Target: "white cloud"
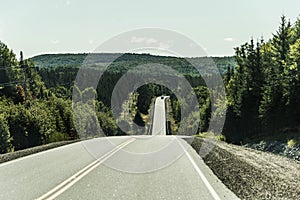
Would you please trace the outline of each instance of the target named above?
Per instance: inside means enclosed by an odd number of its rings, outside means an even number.
[[[50,42],[53,44],[58,44],[60,42],[57,40],[51,40]]]
[[[143,37],[139,37],[133,36],[131,39],[131,43],[144,43],[149,45],[150,44],[154,44],[158,42],[156,39],[152,38]]]
[[[234,39],[229,37],[230,38],[224,38],[224,41],[230,42],[234,41]]]
[[[131,39],[131,43],[135,43],[144,44],[148,46],[148,45],[154,47],[156,47],[160,49],[169,49],[173,44],[173,42],[171,41],[160,41],[156,39],[147,37],[139,37],[133,36]]]
[[[171,47],[171,43],[169,42],[170,43],[166,43],[160,42],[159,44],[159,48],[164,49],[169,49]]]

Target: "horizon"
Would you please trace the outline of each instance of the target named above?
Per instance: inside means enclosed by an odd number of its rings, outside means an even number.
[[[86,52],[76,53],[69,53],[65,52],[67,53],[46,53],[35,55],[31,57],[25,58],[27,59],[31,59],[39,56],[50,55],[82,55],[87,54],[85,55],[94,54],[124,54],[141,55],[147,55],[151,56],[166,57],[183,58],[229,58],[234,57],[234,55],[230,56],[213,56],[207,55],[208,56],[203,56],[193,57],[195,56],[190,57],[186,57],[170,55],[162,55],[150,53],[144,52],[146,53],[141,53],[133,52],[135,53],[127,52],[123,53],[113,52],[108,52],[90,53]],[[17,55],[15,52],[14,53]]]

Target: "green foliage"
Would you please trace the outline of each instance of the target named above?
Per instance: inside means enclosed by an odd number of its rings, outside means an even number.
[[[24,84],[24,76],[25,78],[24,72],[19,65],[14,53],[10,50],[8,48],[5,44],[0,41],[0,95],[5,95],[9,97],[15,98],[16,96],[16,86],[22,84]]]
[[[218,135],[217,138],[217,140],[222,141],[226,141],[226,137],[225,136],[221,134],[222,135]]]
[[[0,153],[5,153],[9,151],[11,147],[11,140],[9,128],[8,122],[3,114],[0,114]]]
[[[50,143],[55,142],[63,141],[67,139],[66,136],[66,134],[58,132],[54,132],[54,133],[50,135],[49,140]]]
[[[78,133],[81,138],[88,138],[92,137],[101,136],[100,128],[100,124],[98,123],[97,122],[97,114],[93,108],[94,108],[94,102],[85,103],[81,101],[80,101],[73,104],[73,110],[75,111],[74,116],[74,121],[76,124],[76,129]]]
[[[60,66],[80,66],[82,62],[83,62],[87,55],[88,54],[46,54],[42,55],[39,55],[32,58],[38,68],[39,67],[46,68]]]
[[[260,51],[262,43],[257,43],[255,46],[253,39],[250,42],[245,44],[240,47],[236,48],[236,58],[238,66],[237,65],[235,73],[230,75],[231,76],[227,86],[227,95],[228,107],[225,128],[227,139],[232,141],[239,140],[249,133],[253,131],[253,127],[259,127],[259,109],[261,98],[261,89],[263,82],[263,77],[261,63],[261,56]],[[234,134],[234,132],[241,132],[244,134]],[[257,133],[261,130],[258,129],[254,131]]]
[[[13,139],[12,144],[15,150],[18,150],[39,145],[48,143],[50,135],[54,133],[56,128],[57,128],[55,122],[55,117],[51,111],[47,109],[46,102],[41,102],[36,100],[29,103],[23,105],[21,104],[15,105],[11,105],[9,109],[8,118],[8,123],[9,121],[11,135]]]
[[[207,69],[207,73],[214,69],[215,65],[219,68],[220,71],[223,75],[228,67],[233,68],[236,64],[234,57],[214,57],[210,58],[206,57],[194,58],[189,58],[185,59],[176,57],[170,57],[158,56],[147,54],[132,54],[128,53],[124,54],[102,53],[100,54],[89,54],[88,59],[92,60],[98,64],[103,63],[112,63],[108,69],[109,72],[118,73],[123,73],[129,69],[135,66],[147,63],[158,63],[167,65],[172,67],[177,70],[183,74],[188,75],[194,75],[199,73],[191,66],[191,62],[201,68],[205,67]],[[65,68],[72,72],[72,68],[74,69],[79,68],[85,60],[87,58],[88,54],[46,54],[33,57],[32,59],[39,68],[45,72],[53,68],[59,72],[61,68]],[[66,76],[67,74],[62,73],[61,75]],[[213,58],[214,63],[210,62]],[[46,80],[46,84],[48,84]]]
[[[197,95],[200,107],[200,125],[199,130],[200,132],[204,132],[208,130],[208,128],[211,116],[211,106],[210,95],[208,90],[207,87],[201,86],[199,86],[194,89],[196,94]]]
[[[97,116],[100,123],[100,125],[106,136],[113,136],[118,134],[118,128],[115,122],[110,113],[98,112],[97,111]]]
[[[294,146],[296,143],[297,142],[293,139],[289,139],[291,140],[288,140],[287,145],[288,143],[288,147],[290,147],[290,148]]]
[[[71,101],[66,99],[58,98],[54,95],[48,95],[48,91],[45,86],[40,76],[37,72],[33,62],[29,60],[23,60],[23,54],[21,51],[21,58],[19,63],[11,50],[9,50],[7,46],[0,42],[0,60],[1,64],[0,71],[1,82],[0,83],[0,153],[5,153],[11,151],[18,150],[39,145],[46,144],[50,142],[69,139],[71,132],[74,132],[74,127],[72,117]],[[59,94],[55,90],[54,93]]]
[[[24,60],[26,61],[22,61],[21,66],[24,69],[25,73],[25,84],[27,96],[27,98],[37,99],[38,98],[42,99],[46,97],[47,97],[46,87],[45,87],[44,83],[41,79],[40,75],[37,72],[33,62],[30,60]]]
[[[228,141],[239,143],[248,138],[260,137],[263,135],[276,135],[283,129],[287,127],[294,127],[299,126],[300,108],[299,99],[300,86],[299,77],[300,55],[299,50],[300,24],[299,19],[293,27],[287,20],[285,16],[282,16],[280,26],[278,30],[268,42],[259,41],[255,47],[253,40],[249,43],[244,44],[240,47],[236,48],[236,54],[237,66],[233,74],[228,71],[225,79],[227,94],[227,114],[225,126],[223,131]]]

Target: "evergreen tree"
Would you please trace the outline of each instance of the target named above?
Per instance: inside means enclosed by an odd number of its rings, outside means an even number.
[[[299,97],[300,91],[300,79],[299,81],[300,75],[300,36],[295,42],[293,45],[291,45],[289,56],[290,60],[289,64],[286,68],[286,78],[288,86],[287,102],[286,117],[290,126],[294,126],[298,125],[298,121],[300,117],[300,95]]]
[[[25,72],[26,79],[25,84],[25,91],[27,95],[27,98],[30,98],[35,99],[44,97],[44,93],[46,90],[46,88],[40,76],[37,72],[35,67],[33,61],[29,60],[21,60],[20,63]]]
[[[227,92],[227,103],[228,105],[224,130],[224,135],[225,133],[227,139],[233,142],[239,142],[243,138],[252,137],[258,134],[260,131],[259,108],[262,97],[261,93],[261,89],[263,84],[263,76],[261,62],[261,56],[260,49],[264,41],[258,42],[255,46],[253,38],[250,42],[251,43],[247,43],[235,49],[236,53],[235,57],[237,62],[236,70],[233,76],[229,80],[226,88]]]
[[[21,82],[24,75],[19,67],[15,54],[3,43],[0,40],[0,95],[2,94],[7,96],[8,97],[13,97],[15,94],[17,84]]]
[[[287,61],[287,58],[290,47],[290,45],[292,42],[292,33],[291,24],[288,20],[287,22],[286,16],[282,16],[281,19],[280,27],[279,28],[275,35],[273,35],[273,38],[271,42],[275,48],[275,53],[276,59],[279,65],[280,72],[281,72],[282,74],[284,65]]]

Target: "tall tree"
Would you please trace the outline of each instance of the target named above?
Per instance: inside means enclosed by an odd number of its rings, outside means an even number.
[[[287,62],[287,58],[290,47],[290,45],[292,42],[292,29],[291,24],[288,20],[287,22],[286,16],[282,15],[281,20],[280,26],[277,32],[273,36],[272,43],[275,48],[276,55],[276,59],[279,65],[280,72],[283,72],[283,68],[285,63]]]
[[[25,85],[26,90],[25,88],[27,94],[27,98],[32,98],[34,99],[39,98],[43,98],[47,95],[45,95],[46,91],[46,88],[40,76],[37,72],[35,67],[33,61],[29,60],[22,60],[21,59],[20,64],[25,72],[25,80],[26,78]]]
[[[233,142],[238,141],[246,137],[250,137],[256,134],[260,131],[259,126],[260,128],[259,112],[258,112],[261,99],[261,89],[263,82],[263,77],[261,65],[261,58],[260,49],[263,42],[258,42],[255,46],[253,38],[250,42],[245,44],[240,47],[236,48],[236,54],[235,56],[237,63],[236,71],[229,81],[227,87],[226,86],[227,92],[228,106],[224,132],[227,138]]]
[[[0,94],[3,94],[11,98],[14,94],[16,89],[16,85],[19,84],[22,80],[23,75],[22,71],[19,67],[15,54],[3,43],[0,40]]]
[[[289,114],[286,112],[286,105],[288,100],[289,88],[290,81],[288,76],[289,54],[290,46],[292,42],[292,28],[290,23],[285,16],[282,16],[280,26],[278,30],[272,39],[271,38],[270,44],[266,45],[264,49],[264,75],[265,79],[263,99],[260,108],[260,115],[265,127],[265,132],[274,133],[278,132],[279,130],[288,125],[288,118]]]

